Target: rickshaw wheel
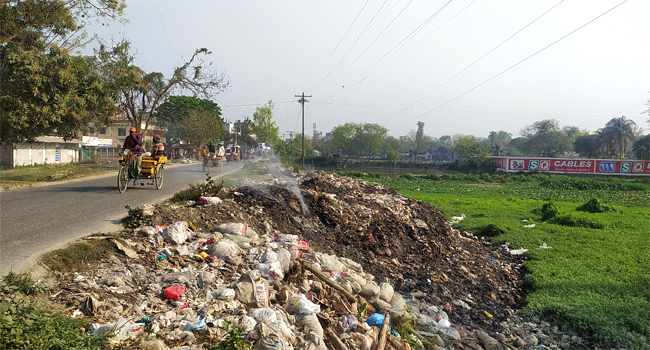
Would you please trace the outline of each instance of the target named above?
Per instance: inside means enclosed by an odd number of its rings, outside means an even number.
[[[122,166],[119,171],[118,176],[117,183],[118,181],[118,190],[120,193],[124,193],[128,185],[128,173],[127,168],[126,166]]]
[[[163,166],[161,165],[156,169],[155,174],[155,185],[156,189],[160,189],[162,187],[163,181]]]

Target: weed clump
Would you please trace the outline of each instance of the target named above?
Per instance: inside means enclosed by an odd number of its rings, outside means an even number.
[[[557,216],[550,220],[549,223],[565,226],[573,227],[577,227],[597,229],[603,229],[606,227],[603,223],[593,220],[578,217],[571,215],[565,215],[561,216]]]
[[[144,207],[139,206],[135,208],[131,208],[129,204],[124,207],[128,210],[127,216],[121,220],[124,227],[127,228],[135,229],[139,227],[146,226],[152,226],[152,217],[144,213]]]
[[[478,228],[477,235],[480,236],[495,237],[499,235],[504,234],[506,231],[497,225],[492,223],[491,224]]]
[[[542,221],[547,221],[555,217],[559,214],[559,209],[551,202],[547,202],[549,203],[545,203],[542,207],[541,212],[542,218],[541,216]]]
[[[106,239],[97,239],[95,240],[90,240],[86,243],[75,243],[65,248],[52,251],[43,255],[40,260],[41,264],[55,271],[64,272],[78,271],[83,269],[86,264],[98,261],[103,255],[117,253],[118,251],[115,244]]]
[[[221,183],[217,183],[208,175],[205,183],[201,184],[190,184],[188,188],[175,193],[169,201],[177,203],[180,202],[192,201],[199,202],[201,197],[211,197],[218,196],[221,191],[222,191],[224,182],[222,178]]]
[[[588,201],[580,206],[577,207],[576,210],[592,213],[600,213],[612,211],[616,211],[613,207],[603,204],[600,200],[596,198],[593,198]]]

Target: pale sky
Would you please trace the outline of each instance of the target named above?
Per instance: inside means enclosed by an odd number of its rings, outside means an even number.
[[[311,136],[315,122],[317,131],[325,133],[345,122],[376,123],[387,127],[390,135],[397,137],[416,129],[418,120],[425,122],[425,134],[436,137],[458,134],[486,137],[490,131],[504,130],[516,137],[524,126],[543,119],[558,119],[561,126],[572,125],[591,131],[601,128],[612,118],[624,115],[646,129],[648,116],[641,114],[650,95],[650,0],[511,1],[501,0],[339,0],[335,1],[159,0],[132,0],[127,2],[126,17],[131,23],[99,27],[98,34],[105,39],[127,37],[140,52],[136,64],[148,72],[159,71],[167,77],[198,48],[205,47],[213,52],[206,58],[229,76],[230,89],[211,98],[222,107],[224,120],[251,118],[255,108],[270,100],[275,102],[274,116],[282,137],[301,130],[301,109],[295,94],[313,95],[305,105],[305,133]]]

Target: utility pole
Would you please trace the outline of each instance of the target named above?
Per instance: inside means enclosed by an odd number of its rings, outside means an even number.
[[[295,97],[299,97],[301,98],[297,101],[302,104],[302,170],[304,170],[305,156],[304,135],[304,106],[305,102],[309,102],[305,100],[305,97],[312,97],[311,95],[307,96],[305,96],[304,92],[300,95],[294,95]]]

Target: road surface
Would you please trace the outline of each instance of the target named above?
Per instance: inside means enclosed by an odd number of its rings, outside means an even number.
[[[206,180],[206,176],[201,163],[167,165],[164,170],[163,186],[159,191],[150,185],[141,186],[130,183],[125,193],[120,194],[117,189],[117,173],[83,180],[75,180],[44,186],[0,192],[0,275],[4,276],[9,271],[24,272],[34,267],[39,256],[46,252],[63,247],[70,242],[93,233],[119,231],[123,227],[118,223],[127,213],[125,205],[136,206],[161,202],[171,197],[174,193],[187,187],[188,183],[198,183]],[[240,169],[244,163],[231,163],[223,166],[223,173],[217,168],[211,168],[210,176],[215,177]]]

